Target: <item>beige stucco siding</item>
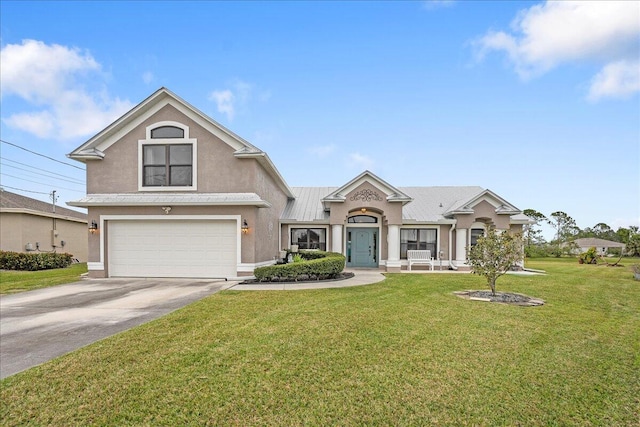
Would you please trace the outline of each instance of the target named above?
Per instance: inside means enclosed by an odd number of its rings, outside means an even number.
[[[51,232],[54,227],[54,218],[21,213],[10,213],[2,212],[0,216],[0,224],[1,234],[0,238],[2,250],[18,252],[26,252],[25,247],[30,242],[35,250],[37,241],[41,251],[54,251],[62,253],[69,253],[81,262],[87,262],[87,224],[82,221],[72,221],[59,218],[55,218],[55,227],[58,233],[59,239],[65,242],[64,247],[52,247],[52,236]]]
[[[255,219],[249,224],[253,229],[253,233],[248,233],[255,235],[255,252],[254,256],[255,262],[261,262],[272,261],[280,249],[279,224],[280,215],[283,211],[288,199],[270,175],[254,160],[248,159],[244,161],[254,163],[256,170],[255,181],[253,185],[254,190],[262,199],[271,203],[271,208],[255,209]]]
[[[498,229],[509,229],[510,225],[510,215],[502,215],[496,214],[496,208],[484,199],[473,207],[474,214],[461,214],[454,216],[457,220],[457,228],[470,228],[474,222],[490,223]]]
[[[105,150],[104,160],[87,161],[87,194],[132,193],[138,192],[139,163],[138,154],[138,141],[146,139],[146,127],[162,121],[174,121],[189,127],[189,138],[197,140],[197,193],[232,192],[255,192],[258,163],[251,159],[239,159],[233,156],[234,149],[174,108],[168,105],[136,127],[128,134]]]

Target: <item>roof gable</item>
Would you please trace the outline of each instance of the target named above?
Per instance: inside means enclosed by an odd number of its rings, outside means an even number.
[[[105,156],[104,151],[122,138],[136,127],[168,105],[170,105],[231,147],[234,151],[234,156],[238,158],[252,158],[258,161],[274,179],[278,185],[289,198],[294,198],[293,193],[267,154],[206,115],[167,89],[162,87],[150,96],[107,127],[67,155],[70,158],[83,162],[90,160],[102,160]]]
[[[391,185],[374,174],[367,170],[356,177],[341,187],[340,187],[329,194],[322,199],[322,203],[339,202],[344,202],[346,198],[346,195],[364,183],[368,183],[379,189],[379,190],[388,195],[386,199],[389,202],[401,202],[405,204],[413,200],[412,198],[397,188]]]
[[[522,211],[495,193],[488,189],[486,189],[467,200],[463,199],[456,202],[449,208],[445,214],[445,216],[449,216],[457,214],[470,214],[474,212],[474,207],[484,201],[495,207],[496,214],[503,215],[516,215],[521,213]]]
[[[215,121],[164,87],[158,90],[75,150],[68,154],[68,157],[81,161],[86,160],[88,154],[93,153],[99,155],[133,129],[167,105],[172,106],[219,138],[237,151],[260,153],[259,149]]]

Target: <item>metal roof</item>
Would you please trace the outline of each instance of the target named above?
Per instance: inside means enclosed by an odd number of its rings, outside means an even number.
[[[66,203],[71,206],[79,206],[83,207],[94,206],[151,206],[174,205],[190,205],[243,206],[270,207],[270,203],[262,199],[255,193],[203,193],[181,194],[169,193],[171,194],[153,193],[142,194],[136,193],[117,193],[113,194],[90,194],[79,200]]]

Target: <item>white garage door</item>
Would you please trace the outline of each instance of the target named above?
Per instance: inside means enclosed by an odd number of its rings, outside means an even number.
[[[109,277],[187,277],[198,278],[237,277],[237,226],[235,221],[213,220],[209,221],[162,220],[124,221],[108,221],[108,251]]]

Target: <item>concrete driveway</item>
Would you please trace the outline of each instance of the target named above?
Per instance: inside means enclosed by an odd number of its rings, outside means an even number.
[[[80,282],[0,297],[0,378],[4,378],[57,357],[104,338],[157,318],[218,291],[231,287],[235,283],[217,280],[129,279],[88,279]]]

